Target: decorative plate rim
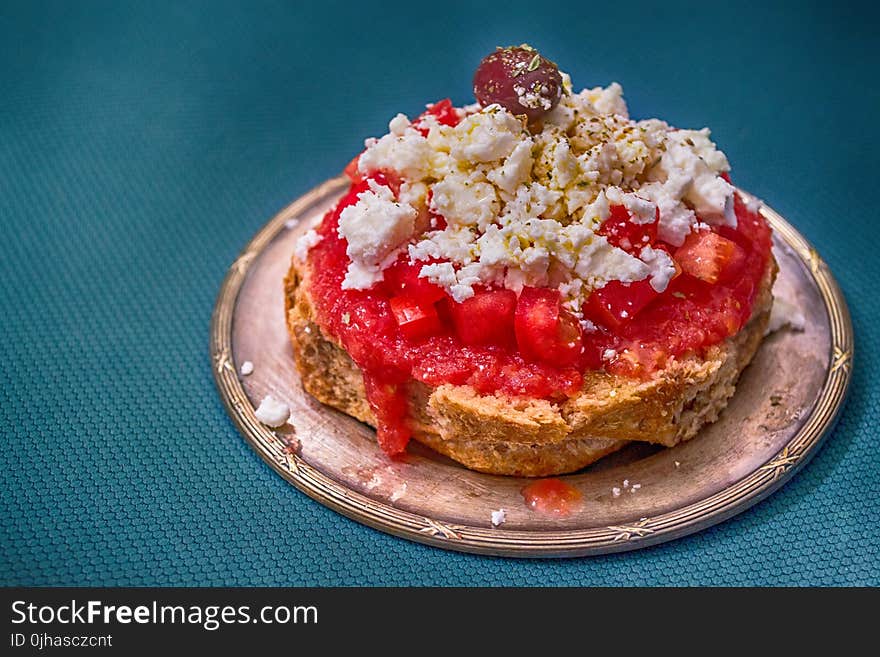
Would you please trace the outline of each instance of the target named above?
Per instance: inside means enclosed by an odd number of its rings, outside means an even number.
[[[320,184],[284,208],[259,230],[231,265],[220,288],[211,319],[210,348],[213,375],[222,401],[238,431],[262,458],[287,481],[318,502],[354,520],[399,537],[452,550],[498,556],[527,557],[565,557],[595,555],[632,550],[680,538],[719,523],[751,507],[783,486],[817,451],[839,418],[851,382],[854,351],[854,335],[850,315],[841,289],[817,250],[781,215],[763,203],[760,212],[786,244],[798,255],[819,291],[830,324],[830,365],[812,410],[801,427],[775,455],[746,476],[717,493],[677,509],[624,524],[595,528],[548,531],[503,530],[442,522],[373,500],[343,485],[311,466],[257,419],[232,362],[232,321],[238,295],[255,259],[284,228],[289,217],[304,210],[323,197],[341,190],[348,182],[343,175]],[[752,197],[746,191],[738,190],[745,197]]]

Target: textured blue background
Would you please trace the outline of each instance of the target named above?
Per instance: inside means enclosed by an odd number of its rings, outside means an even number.
[[[3,432],[0,578],[5,584],[72,585],[219,585],[880,584],[877,422],[880,401],[873,373],[880,370],[876,188],[878,85],[877,13],[843,2],[733,8],[730,3],[575,3],[556,14],[548,3],[500,1],[481,9],[464,2],[386,4],[352,11],[349,3],[4,3],[0,11],[0,326],[0,424]],[[233,429],[215,392],[207,354],[209,318],[220,282],[239,249],[281,206],[340,170],[370,135],[381,134],[394,112],[417,113],[423,103],[449,95],[457,103],[470,102],[469,81],[477,60],[496,45],[523,41],[538,46],[570,72],[577,87],[621,81],[634,116],[659,116],[686,128],[709,125],[733,164],[736,182],[767,200],[798,226],[826,258],[849,297],[857,336],[857,360],[852,394],[841,423],[814,461],[780,492],[741,516],[695,536],[631,554],[565,561],[515,561],[450,553],[390,537],[338,516],[292,488],[263,464]]]

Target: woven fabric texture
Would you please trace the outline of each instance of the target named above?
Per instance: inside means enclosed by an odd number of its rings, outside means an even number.
[[[851,3],[762,3],[736,7],[722,3],[491,3],[353,3],[89,2],[5,2],[0,10],[0,417],[4,442],[0,472],[0,582],[23,585],[872,585],[880,583],[877,423],[880,401],[872,373],[880,371],[876,187],[878,87],[870,72],[880,69],[875,31],[877,11]],[[272,472],[238,435],[217,397],[208,356],[208,325],[219,285],[240,248],[281,206],[339,171],[398,110],[414,115],[426,103],[449,95],[457,103],[471,102],[470,80],[475,64],[496,44],[530,42],[562,65],[579,87],[622,82],[634,117],[659,116],[686,128],[708,125],[733,164],[735,180],[787,216],[820,249],[848,296],[857,337],[854,384],[841,422],[813,461],[781,490],[746,513],[697,535],[649,549],[601,558],[527,561],[456,554],[395,538],[354,523],[309,499]]]

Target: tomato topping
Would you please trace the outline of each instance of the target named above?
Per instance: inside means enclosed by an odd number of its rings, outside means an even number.
[[[585,316],[592,321],[606,327],[614,329],[618,328],[630,321],[660,295],[651,285],[650,278],[630,283],[624,283],[620,281],[610,281],[603,287],[593,291],[584,306],[583,311]]]
[[[514,339],[514,320],[517,298],[513,291],[504,289],[479,291],[472,297],[460,303],[450,302],[451,315],[457,336],[465,345],[484,345],[488,344],[511,345]]]
[[[398,296],[390,299],[389,303],[393,314],[402,334],[410,340],[417,340],[440,333],[443,329],[436,309],[433,304],[423,304],[407,296]]]
[[[426,111],[419,115],[413,123],[413,127],[421,132],[423,136],[427,136],[430,127],[422,121],[426,118],[433,117],[439,124],[453,127],[461,121],[458,113],[452,104],[449,98],[428,105]]]
[[[655,219],[650,223],[638,224],[631,221],[631,217],[625,206],[615,205],[610,207],[610,216],[601,225],[597,233],[606,237],[611,244],[632,254],[638,253],[644,246],[653,244],[656,240],[659,214],[655,215]]]
[[[561,307],[560,293],[556,289],[527,287],[523,288],[516,306],[515,317],[515,335],[520,351],[527,360],[545,362],[560,367],[570,366],[576,363],[583,350],[581,339],[582,333],[579,322],[572,314]]]
[[[419,276],[421,268],[430,262],[419,262],[409,263],[408,257],[404,256],[384,272],[383,287],[390,296],[403,295],[423,305],[433,304],[446,296],[445,291],[425,278]]]
[[[735,275],[737,255],[730,258],[713,284],[687,273],[673,279],[662,294],[656,294],[647,280],[631,284],[611,283],[589,298],[583,309],[586,317],[595,321],[598,329],[583,333],[575,317],[561,307],[559,293],[552,289],[525,288],[514,305],[511,291],[499,295],[480,289],[470,303],[455,304],[441,288],[417,275],[426,262],[410,264],[405,256],[385,271],[383,281],[364,291],[341,288],[349,262],[346,240],[337,234],[341,210],[357,202],[357,195],[369,188],[369,179],[359,179],[325,217],[318,230],[323,239],[311,250],[308,261],[310,288],[320,329],[342,345],[363,373],[367,398],[376,416],[380,446],[391,455],[403,451],[411,433],[406,415],[408,382],[413,380],[434,387],[446,384],[472,386],[479,394],[500,394],[561,401],[581,390],[584,371],[597,370],[643,379],[675,357],[697,353],[737,332],[749,319],[770,252],[771,231],[763,217],[735,198],[736,227],[712,227],[712,232],[736,245],[746,257]],[[652,239],[654,225],[624,225],[622,209],[614,209],[613,220],[601,229],[611,241]],[[394,172],[380,171],[367,174],[381,184],[395,185]],[[727,245],[720,253],[738,253]],[[652,247],[666,248],[659,240]]]
[[[690,233],[684,243],[675,253],[674,258],[684,272],[707,283],[714,284],[720,281],[733,279],[745,263],[746,255],[742,248],[733,241],[708,230],[703,230]]]

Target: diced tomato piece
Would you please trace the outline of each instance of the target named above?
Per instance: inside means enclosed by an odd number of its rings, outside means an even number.
[[[599,330],[585,332],[583,337],[584,351],[581,361],[581,365],[587,370],[598,370],[602,369],[604,362],[603,356],[608,346],[608,335],[605,331]]]
[[[436,310],[433,304],[422,304],[407,296],[397,296],[389,300],[390,307],[402,334],[410,340],[416,340],[440,333],[443,327]]]
[[[345,168],[343,173],[354,183],[359,183],[362,179],[358,169],[361,153],[354,157]]]
[[[653,244],[657,238],[658,215],[655,214],[655,220],[649,223],[638,224],[631,221],[631,217],[625,206],[615,205],[610,208],[611,212],[609,217],[602,224],[597,232],[601,235],[605,236],[612,245],[620,248],[630,253],[638,253],[644,246]]]
[[[408,258],[404,256],[385,271],[383,287],[391,297],[403,295],[423,305],[430,305],[445,297],[446,293],[442,288],[432,283],[427,279],[419,276],[421,269],[429,262],[409,262]]]
[[[413,123],[414,127],[421,132],[423,136],[428,136],[429,128],[421,122],[426,117],[431,116],[435,118],[439,124],[455,127],[460,121],[459,114],[453,106],[450,99],[446,98],[433,104],[428,105],[426,111],[419,115]]]
[[[399,174],[395,171],[387,169],[385,169],[378,171],[372,172],[366,177],[374,180],[381,185],[389,186],[396,198],[399,194],[401,185],[401,179]]]
[[[708,230],[692,232],[686,239],[684,243],[675,253],[675,259],[685,273],[711,284],[714,284],[721,280],[731,280],[739,271],[745,262],[746,255],[743,249],[733,241]]]
[[[660,295],[650,284],[650,278],[630,283],[624,283],[620,281],[610,281],[603,287],[593,291],[584,306],[583,310],[584,314],[588,319],[608,328],[616,329],[627,323]]]
[[[477,345],[494,344],[507,345],[512,343],[514,338],[514,319],[517,302],[516,294],[510,290],[489,290],[476,292],[474,296],[460,303],[451,302],[451,314],[456,333],[460,340],[466,345]]]
[[[577,362],[583,350],[581,326],[573,315],[561,307],[559,291],[545,288],[524,287],[518,300],[515,313],[515,333],[520,352],[528,360],[541,361],[560,367],[572,365]]]
[[[737,228],[733,228],[725,225],[716,227],[715,230],[719,236],[723,237],[735,243],[743,249],[747,251],[753,249],[753,245],[751,239]]]

